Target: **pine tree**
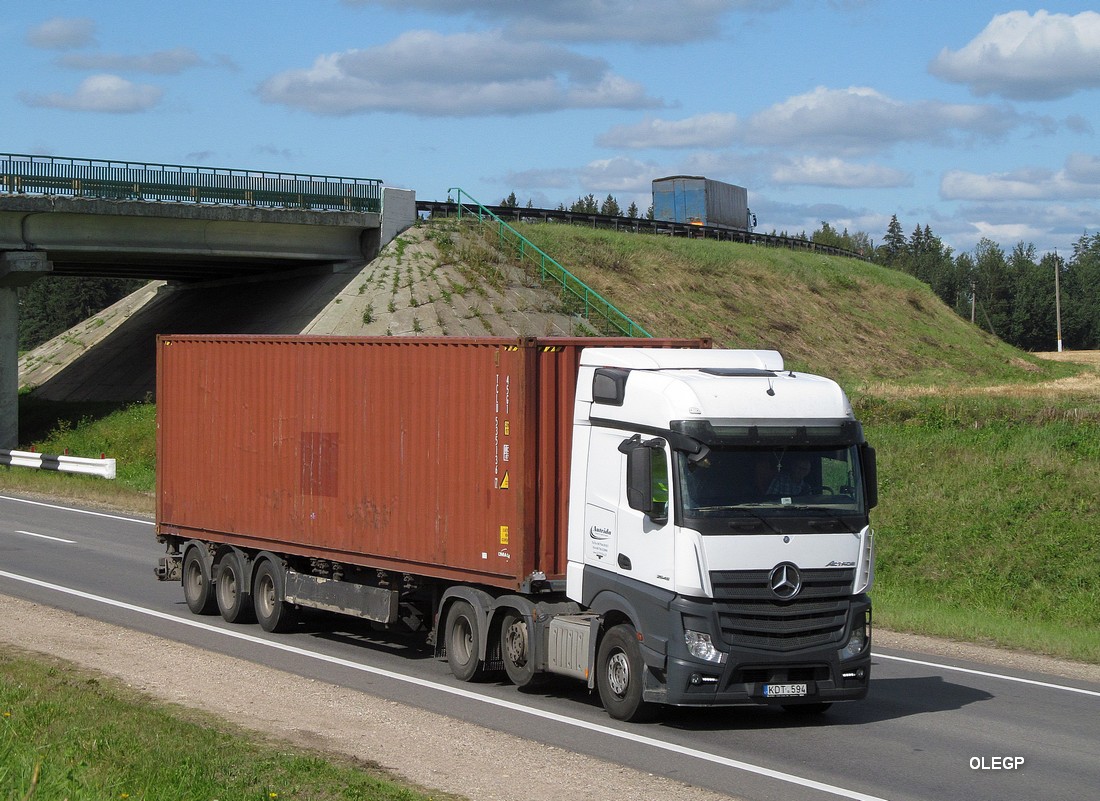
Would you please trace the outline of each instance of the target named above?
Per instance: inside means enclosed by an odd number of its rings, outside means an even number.
[[[907,246],[902,227],[895,213],[892,217],[883,240],[883,247],[885,251],[885,263],[892,266],[906,251]]]

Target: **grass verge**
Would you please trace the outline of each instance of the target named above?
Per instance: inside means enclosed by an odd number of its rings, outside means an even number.
[[[1080,409],[1055,408],[1031,399],[950,398],[928,397],[909,404],[864,409],[868,435],[879,453],[880,505],[874,514],[877,542],[875,598],[876,620],[887,628],[1005,646],[1100,663],[1100,525],[1100,416]]]
[[[396,782],[382,772],[334,760],[234,729],[227,722],[190,710],[159,704],[113,680],[81,670],[63,662],[7,653],[0,655],[0,799],[139,799],[146,801],[185,799],[217,799],[221,801],[245,801],[305,799],[312,801],[424,801],[454,796],[427,795]]]

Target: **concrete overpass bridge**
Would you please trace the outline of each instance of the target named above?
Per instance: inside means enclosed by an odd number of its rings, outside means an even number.
[[[178,286],[225,286],[322,276],[370,262],[382,246],[417,218],[414,193],[385,187],[380,180],[8,154],[0,154],[0,448],[15,448],[18,435],[18,288],[46,274],[61,275],[161,279]]]

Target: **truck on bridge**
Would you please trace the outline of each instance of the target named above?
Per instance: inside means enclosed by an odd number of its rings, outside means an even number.
[[[168,550],[156,570],[160,580],[180,581],[190,610],[236,623],[256,620],[268,632],[291,631],[302,608],[332,611],[422,635],[461,681],[497,671],[522,689],[556,673],[588,684],[613,718],[637,721],[663,705],[698,706],[753,704],[821,712],[834,701],[864,698],[869,683],[873,536],[868,516],[877,499],[875,457],[841,387],[828,379],[787,370],[777,351],[710,349],[707,340],[435,338],[169,335],[158,337],[156,537]]]

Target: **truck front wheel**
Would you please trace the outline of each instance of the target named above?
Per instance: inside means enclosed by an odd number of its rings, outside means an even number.
[[[643,672],[645,668],[635,630],[629,625],[621,624],[613,627],[607,631],[600,642],[597,658],[597,684],[602,704],[612,718],[624,721],[638,721],[650,717],[654,710],[653,705],[643,701]]]
[[[212,615],[218,611],[213,582],[211,582],[199,547],[190,547],[184,557],[182,571],[182,584],[186,603],[193,614],[200,615]]]
[[[236,552],[230,551],[223,556],[218,565],[215,589],[218,606],[222,616],[228,623],[242,623],[251,622],[254,618],[254,609],[247,583],[244,579],[243,567]]]
[[[445,638],[448,662],[453,675],[461,681],[473,681],[481,675],[481,663],[478,655],[479,651],[480,623],[477,615],[472,605],[465,600],[456,600],[450,608],[447,615],[445,630]]]

